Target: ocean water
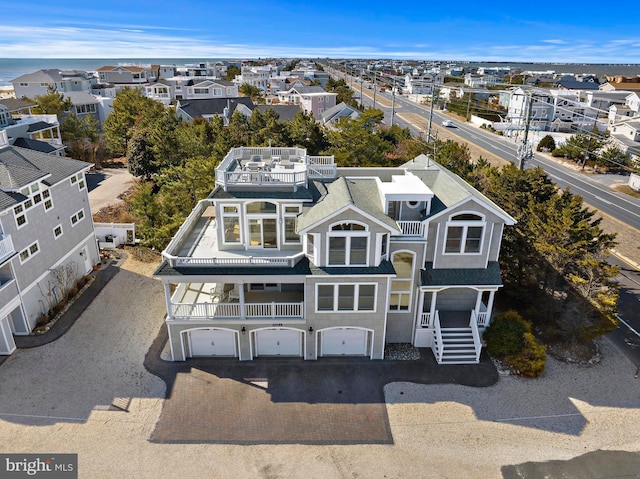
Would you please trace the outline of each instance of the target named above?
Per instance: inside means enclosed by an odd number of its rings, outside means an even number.
[[[22,75],[42,69],[56,68],[61,69],[74,69],[88,71],[93,71],[102,66],[122,64],[146,64],[181,65],[224,60],[220,58],[174,58],[152,59],[33,59],[12,59],[0,58],[0,87],[10,85],[12,80]],[[484,66],[488,67],[495,66],[508,66],[514,69],[542,71],[553,70],[558,73],[593,73],[603,80],[605,75],[618,75],[633,76],[640,75],[640,64],[583,64],[573,63],[565,64],[559,63],[477,62],[450,62],[462,66]]]

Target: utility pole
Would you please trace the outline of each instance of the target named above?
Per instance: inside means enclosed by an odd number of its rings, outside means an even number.
[[[364,108],[363,95],[363,71],[361,68],[360,83],[360,102],[362,107]]]
[[[391,120],[391,126],[393,126],[395,109],[395,76],[393,80],[392,95],[392,101]]]
[[[529,94],[525,94],[526,114],[526,119],[524,133],[521,145],[517,149],[518,168],[523,171],[525,161],[531,157],[532,153],[530,148],[528,144],[528,136],[530,124],[532,116],[532,108],[533,98],[531,93],[527,93]]]
[[[428,129],[427,134],[427,142],[430,142],[431,136],[432,121],[433,115],[433,110],[435,99],[436,90],[435,85],[432,85],[430,112],[429,115]]]
[[[466,121],[469,121],[470,119],[470,109],[471,97],[472,93],[470,92],[468,92],[469,96],[468,99],[468,103],[466,117]]]
[[[375,69],[373,71],[374,75],[374,79],[373,96],[373,107],[375,110],[376,106],[376,89],[377,89],[376,85],[376,81],[377,77]]]

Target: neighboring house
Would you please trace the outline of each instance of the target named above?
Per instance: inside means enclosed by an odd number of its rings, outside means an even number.
[[[243,66],[241,69],[241,75],[236,76],[233,82],[240,86],[245,83],[258,88],[263,92],[268,92],[270,75],[271,75],[271,67],[251,67]]]
[[[464,78],[464,84],[472,88],[479,88],[493,86],[503,82],[503,78],[492,75],[482,75],[467,73]]]
[[[333,107],[328,109],[321,113],[321,124],[329,126],[335,126],[339,121],[342,118],[348,117],[354,119],[358,119],[360,116],[360,112],[355,108],[350,106],[343,102]]]
[[[125,65],[111,66],[107,65],[97,69],[100,84],[111,84],[118,91],[126,87],[133,88],[137,87],[142,88],[143,85],[157,80],[159,73],[160,65]]]
[[[15,103],[19,100],[11,100],[0,100],[0,132],[6,140],[8,144],[30,149],[55,156],[64,156],[64,146],[62,142],[59,122],[56,115],[35,115],[28,113],[33,105],[27,102]]]
[[[237,98],[196,99],[192,100],[177,100],[176,114],[183,119],[187,121],[192,121],[196,118],[202,118],[208,121],[217,116],[221,116],[226,126],[237,108],[245,115],[250,116],[255,106],[249,97],[239,97]]]
[[[89,91],[97,83],[97,79],[91,74],[85,71],[73,70],[46,69],[23,75],[10,81],[14,87],[15,97],[20,99],[24,97],[32,99],[47,94],[51,89],[62,93],[70,92]]]
[[[504,227],[516,223],[509,215],[467,183],[422,154],[399,168],[336,168],[332,156],[310,156],[301,148],[239,148],[232,149],[216,169],[215,188],[207,199],[200,201],[162,254],[164,259],[154,275],[163,282],[167,305],[167,323],[172,360],[180,361],[195,356],[232,357],[248,360],[258,357],[287,356],[308,359],[336,356],[358,356],[382,360],[386,343],[408,343],[432,349],[438,363],[478,363],[482,346],[481,333],[490,322],[495,292],[502,286],[497,260]]]
[[[324,111],[333,107],[336,105],[337,94],[326,92],[321,86],[302,86],[297,82],[290,90],[278,92],[278,99],[280,103],[300,105],[305,114],[311,114],[317,121],[321,120],[321,116]]]
[[[444,82],[444,76],[440,74],[425,74],[420,76],[416,76],[407,74],[405,77],[404,90],[404,94],[417,95],[432,94],[433,89]]]
[[[169,81],[165,79],[161,79],[156,82],[151,83],[144,85],[144,95],[148,98],[153,99],[165,105],[171,104],[174,98],[173,89],[173,84]]]
[[[103,120],[106,119],[101,117],[100,112],[100,100],[95,96],[88,92],[69,92],[64,94],[65,98],[70,100],[73,105],[72,109],[68,113],[75,113],[79,119],[84,120],[85,117],[92,116],[100,128]]]
[[[556,87],[557,88],[563,90],[599,90],[600,85],[595,79],[591,77],[587,78],[579,79],[572,75],[565,75],[560,78],[554,82]]]
[[[640,154],[640,118],[624,121],[614,124],[608,128],[614,141],[615,140],[617,146],[624,152],[636,155]]]
[[[186,100],[195,99],[229,98],[234,98],[238,97],[238,85],[232,82],[221,80],[205,80],[192,83],[183,89],[182,99]]]
[[[640,91],[640,82],[613,82],[609,81],[599,86],[599,89],[603,91],[616,91],[620,90],[627,91]]]
[[[0,130],[0,354],[10,354],[15,350],[14,335],[28,335],[36,325],[39,317],[61,299],[61,292],[51,270],[64,266],[75,272],[77,280],[88,273],[100,259],[90,211],[85,177],[85,173],[92,165],[84,162],[59,158],[30,150],[9,145],[5,132]]]

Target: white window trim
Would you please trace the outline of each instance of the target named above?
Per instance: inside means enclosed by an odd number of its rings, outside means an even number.
[[[449,219],[445,225],[445,235],[443,243],[442,252],[443,255],[458,255],[477,256],[483,253],[485,235],[487,224],[485,216],[477,212],[458,212],[449,217]],[[464,251],[466,243],[468,228],[470,227],[481,227],[482,231],[480,239],[479,252],[468,252]],[[446,252],[447,245],[448,231],[450,227],[463,227],[460,250],[456,252]],[[458,221],[452,219],[456,217],[464,214],[471,214],[483,218],[480,220],[466,220]]]
[[[16,225],[16,229],[20,229],[27,225],[28,223],[28,219],[26,213],[26,209],[23,204],[21,204],[13,207],[14,220],[15,220]],[[20,216],[24,217],[25,221],[23,224],[19,224],[18,221],[18,217],[22,217]],[[20,213],[16,213],[15,208],[16,208],[21,206],[22,210]]]
[[[326,313],[333,314],[338,313],[343,314],[351,314],[356,313],[360,314],[367,313],[375,313],[377,309],[378,291],[378,284],[374,282],[370,283],[317,283],[315,289],[315,296],[316,300],[314,305],[315,313]],[[354,310],[344,310],[338,309],[339,303],[339,286],[354,286]],[[359,310],[359,290],[361,285],[374,285],[373,305],[373,309]],[[333,286],[333,310],[318,310],[319,286]]]
[[[371,239],[368,225],[358,221],[339,221],[329,225],[329,230],[327,234],[326,247],[326,262],[327,266],[338,267],[368,267],[370,264],[370,257]],[[365,264],[351,264],[351,237],[363,237],[367,238],[366,257]],[[330,240],[335,237],[345,237],[345,264],[330,264]],[[340,224],[354,224],[365,227],[364,231],[351,231],[347,230],[341,231],[332,231],[333,227]]]
[[[63,236],[64,232],[62,225],[63,224],[59,224],[55,226],[52,231],[53,231],[54,239],[56,239],[56,240]],[[56,235],[55,231],[59,228],[60,228],[60,235]]]
[[[301,244],[302,240],[301,241],[300,235],[296,235],[297,240],[287,240],[286,233],[286,220],[292,218],[296,218],[300,214],[301,210],[301,206],[294,204],[285,204],[281,206],[282,210],[283,219],[282,224],[282,234],[283,244]],[[285,212],[287,208],[296,208],[297,212],[293,213],[289,212]]]
[[[86,217],[86,212],[85,214],[84,209],[80,209],[74,214],[70,217],[70,221],[73,228],[76,225]],[[82,212],[82,217],[81,219],[78,215]],[[76,218],[76,221],[74,222],[73,218]]]
[[[40,253],[40,249],[38,241],[35,241],[21,251],[20,252],[18,256],[19,256],[20,263],[23,264],[30,260],[32,257]],[[31,253],[31,247],[34,245],[38,246],[37,247],[37,251],[35,253]],[[28,255],[23,261],[22,257],[22,253],[27,251]]]
[[[221,220],[220,224],[222,244],[225,245],[238,245],[242,244],[243,240],[243,231],[240,212],[241,210],[241,205],[235,203],[231,204],[221,204],[220,215]],[[236,218],[238,221],[239,237],[238,241],[226,241],[225,226],[224,218]],[[226,207],[232,207],[237,210],[234,212],[225,212],[224,209]]]
[[[401,277],[390,278],[389,289],[388,312],[409,312],[412,310],[413,298],[413,292],[415,288],[415,271],[417,254],[413,251],[407,250],[398,250],[389,255],[389,259],[393,265],[394,255],[401,253],[409,253],[412,257],[411,275],[409,278]],[[403,295],[408,294],[409,296],[408,308],[406,310],[400,308],[400,300],[397,308],[392,308],[391,301],[391,295],[393,294]],[[394,282],[399,282],[402,281],[410,281],[409,290],[402,290],[394,291],[393,286]]]

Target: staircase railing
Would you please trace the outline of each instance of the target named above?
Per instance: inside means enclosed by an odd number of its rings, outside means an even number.
[[[476,357],[476,361],[479,361],[482,345],[479,332],[477,315],[475,310],[471,310],[470,327],[472,332],[473,338]]]
[[[434,324],[435,329],[434,334],[434,340],[432,344],[432,350],[435,356],[438,363],[441,363],[443,355],[444,349],[441,327],[440,324],[439,313],[437,310],[435,311]]]

